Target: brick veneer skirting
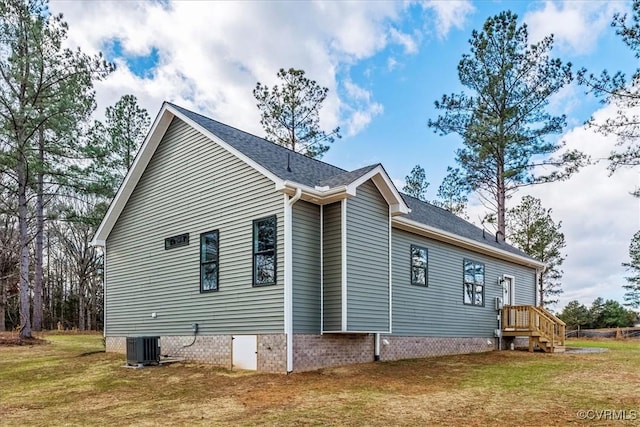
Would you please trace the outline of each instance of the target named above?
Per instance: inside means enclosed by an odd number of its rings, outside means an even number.
[[[188,361],[215,365],[232,369],[232,335],[198,335],[194,343],[193,336],[160,336],[160,342],[161,354],[176,357],[181,357]],[[275,334],[271,335],[257,335],[257,359],[258,371],[267,372],[286,373],[286,339],[284,334]],[[106,341],[106,351],[126,354],[126,337],[118,336],[119,337],[107,336]]]
[[[395,360],[457,354],[473,353],[490,351],[496,349],[496,339],[492,337],[488,338],[478,337],[415,337],[389,336],[383,335],[381,338],[381,360]]]
[[[293,368],[295,372],[309,371],[329,367],[374,361],[375,334],[334,334],[316,335],[296,334],[293,338]],[[491,351],[497,347],[496,339],[475,337],[469,338],[447,337],[410,337],[381,335],[380,360],[386,361],[445,355]],[[162,336],[160,341],[161,353],[165,355],[184,357],[185,360],[232,368],[232,335],[217,335],[209,336],[199,335],[193,345],[185,347],[193,341],[193,337],[185,336]],[[257,359],[258,371],[281,373],[286,373],[286,338],[284,334],[257,335]],[[126,353],[126,337],[106,337],[106,348],[108,352]]]
[[[293,370],[297,372],[313,370],[326,367],[368,362],[374,360],[374,335],[368,334],[339,334],[309,335],[295,334],[293,340],[293,347],[294,351],[293,362]]]

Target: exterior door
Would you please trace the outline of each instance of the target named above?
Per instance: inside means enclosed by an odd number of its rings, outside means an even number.
[[[515,299],[514,278],[511,276],[504,275],[502,283],[503,291],[503,302],[504,306],[511,306],[515,305]],[[506,319],[507,324],[502,326],[507,330],[515,328],[516,324],[516,317],[517,313],[515,309],[507,308]]]
[[[512,276],[508,276],[504,275],[503,278],[503,305],[515,305],[514,284],[514,279]]]
[[[235,369],[257,370],[257,335],[234,335],[232,338],[232,364]]]

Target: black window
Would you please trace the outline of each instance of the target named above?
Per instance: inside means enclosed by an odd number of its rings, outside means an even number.
[[[485,265],[482,263],[473,261],[468,259],[464,259],[464,279],[463,277],[464,285],[464,304],[480,306],[484,306],[485,269]]]
[[[277,236],[277,224],[276,215],[256,220],[253,223],[253,286],[273,285],[276,284],[276,274],[277,256],[276,252]]]
[[[203,292],[218,291],[219,263],[219,232],[217,230],[200,234],[200,291]]]
[[[411,285],[428,286],[428,250],[422,247],[411,245],[410,251],[411,255]]]

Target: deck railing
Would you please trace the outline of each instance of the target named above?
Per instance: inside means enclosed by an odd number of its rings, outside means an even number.
[[[566,324],[560,319],[545,309],[541,307],[526,305],[514,305],[512,306],[504,306],[502,313],[502,326],[504,331],[515,332],[521,332],[525,335],[529,336],[538,334],[549,342],[552,347],[565,345],[565,332]]]

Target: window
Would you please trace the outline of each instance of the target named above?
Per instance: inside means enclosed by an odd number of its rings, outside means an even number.
[[[422,247],[411,245],[410,251],[411,255],[411,285],[428,286],[428,250]]]
[[[253,285],[257,286],[272,285],[276,284],[276,270],[277,258],[276,254],[277,234],[276,226],[277,222],[276,215],[256,220],[253,223]]]
[[[200,291],[203,292],[218,291],[219,263],[219,232],[217,230],[200,234]]]
[[[464,304],[480,306],[484,306],[484,296],[485,274],[485,264],[466,259],[464,259]]]

